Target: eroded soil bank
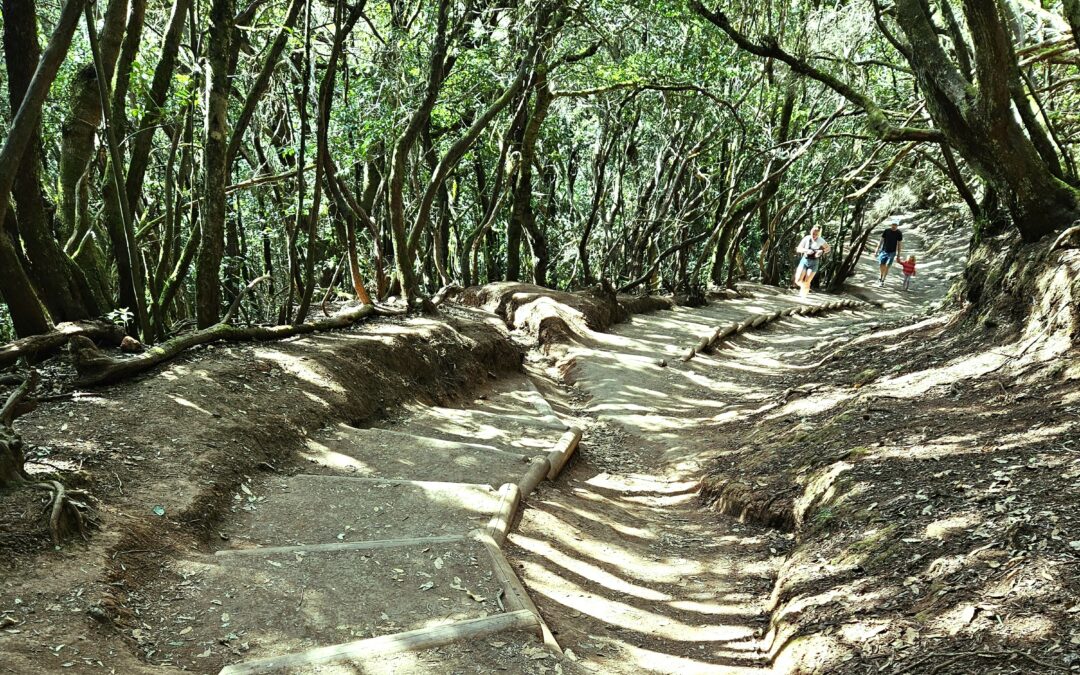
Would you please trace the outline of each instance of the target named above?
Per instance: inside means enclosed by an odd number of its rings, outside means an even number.
[[[1080,504],[1076,499],[1080,485],[1080,370],[1076,365],[1075,282],[1080,261],[1076,251],[1048,251],[989,241],[975,264],[986,269],[967,274],[968,293],[974,276],[989,284],[982,292],[1014,301],[986,303],[969,312],[957,311],[899,319],[841,345],[836,351],[816,350],[792,360],[784,389],[762,410],[740,418],[716,439],[717,456],[703,484],[703,500],[724,514],[773,525],[794,534],[797,542],[781,569],[770,603],[772,616],[767,646],[776,671],[816,673],[1048,673],[1080,670]]]

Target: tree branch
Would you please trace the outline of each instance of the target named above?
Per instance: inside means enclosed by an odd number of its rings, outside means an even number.
[[[817,68],[783,49],[775,37],[766,35],[756,42],[734,28],[725,13],[708,10],[699,0],[690,0],[690,6],[700,15],[721,29],[740,48],[759,57],[775,59],[784,63],[794,72],[819,82],[866,111],[870,129],[883,141],[898,141],[940,142],[944,138],[940,130],[903,127],[894,127],[888,120],[884,112],[873,99],[855,89],[845,82]]]

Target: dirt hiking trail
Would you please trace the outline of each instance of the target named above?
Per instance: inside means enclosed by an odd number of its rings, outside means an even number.
[[[396,417],[375,423],[366,412],[355,425],[334,421],[299,434],[302,446],[290,459],[239,479],[223,499],[225,516],[210,523],[206,543],[160,551],[126,550],[112,553],[155,556],[140,573],[117,572],[130,616],[123,631],[136,657],[153,671],[343,673],[589,672],[752,673],[767,671],[775,646],[770,643],[771,592],[792,542],[792,535],[703,511],[698,496],[702,474],[728,443],[719,441],[749,415],[781,405],[791,387],[792,373],[883,322],[909,319],[941,300],[958,268],[962,244],[925,232],[933,223],[904,220],[906,251],[956,250],[922,266],[913,291],[903,293],[896,269],[885,289],[876,288],[877,268],[866,254],[857,309],[803,316],[790,313],[797,308],[836,302],[836,297],[744,285],[743,296],[696,309],[678,308],[634,317],[606,334],[583,329],[577,340],[528,354],[527,374],[507,374],[503,363],[487,373],[487,383],[457,403],[411,402]],[[287,364],[316,410],[331,409],[345,392],[319,363],[261,347],[255,356]],[[688,349],[726,323],[751,323],[764,316],[772,321],[683,361]],[[389,324],[362,339],[388,344],[414,329]],[[197,420],[222,418],[192,401],[174,396]],[[101,672],[86,656],[63,663],[74,672]]]

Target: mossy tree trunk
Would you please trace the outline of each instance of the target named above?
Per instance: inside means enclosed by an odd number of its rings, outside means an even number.
[[[208,49],[209,81],[207,92],[204,155],[204,206],[202,210],[202,238],[197,260],[196,279],[196,311],[199,328],[206,328],[216,324],[221,314],[220,268],[224,252],[224,236],[227,205],[226,199],[228,128],[228,103],[230,87],[228,67],[230,48],[233,37],[234,0],[214,0],[211,7]]]
[[[80,270],[63,251],[52,230],[51,208],[46,199],[41,177],[42,163],[40,125],[35,125],[25,151],[20,160],[13,188],[13,195],[18,215],[18,228],[30,267],[27,271],[54,321],[79,320],[98,314],[100,309]],[[4,49],[8,78],[8,90],[11,109],[17,111],[29,86],[41,54],[38,38],[35,0],[3,0]]]
[[[32,79],[12,121],[0,152],[0,222],[5,224],[10,204],[9,200],[21,160],[35,135],[40,121],[43,103],[68,50],[86,0],[69,0],[62,9],[53,34],[37,65]],[[21,263],[14,243],[6,233],[0,233],[0,263],[4,271],[0,276],[0,292],[8,306],[16,332],[21,336],[45,332],[51,327],[50,319]]]

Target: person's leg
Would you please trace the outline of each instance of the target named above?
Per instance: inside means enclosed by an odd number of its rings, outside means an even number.
[[[885,281],[891,268],[893,262],[895,258],[895,254],[887,254],[885,262],[882,266],[882,284]]]
[[[811,283],[816,273],[816,270],[808,269],[804,277],[804,284],[802,289],[799,294],[803,296],[808,296],[810,293]]]
[[[800,292],[804,295],[808,291],[810,278],[812,278],[815,268],[804,259],[799,262],[797,270],[796,285],[800,288]]]
[[[911,275],[905,274],[904,275],[903,284],[903,288],[905,291],[909,290],[910,281],[911,279]]]

